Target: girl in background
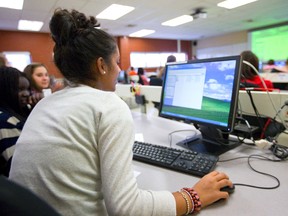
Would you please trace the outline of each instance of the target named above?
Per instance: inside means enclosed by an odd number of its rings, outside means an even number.
[[[30,93],[30,85],[28,80],[24,73],[15,68],[2,66],[0,69],[0,154],[1,152],[0,159],[1,169],[0,171],[2,175],[8,176],[10,168],[11,160],[14,152],[16,141],[17,141],[25,122],[30,112],[27,106]]]
[[[246,87],[254,87],[265,88],[265,87],[262,82],[262,80],[263,80],[267,88],[270,89],[274,88],[273,83],[269,80],[263,78],[261,79],[260,75],[258,75],[256,71],[249,65],[245,64],[247,63],[242,63],[242,68],[241,66],[242,71],[241,78],[241,83]],[[259,71],[259,60],[257,56],[251,51],[247,50],[248,51],[243,51],[240,55],[242,56],[242,60],[245,61],[249,62],[252,65]]]

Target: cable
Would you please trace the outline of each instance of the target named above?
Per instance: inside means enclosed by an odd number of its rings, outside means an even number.
[[[270,101],[272,105],[274,110],[275,110],[275,113],[278,113],[278,110],[277,110],[275,105],[272,99],[270,94],[269,93],[269,89],[268,89],[264,80],[258,71],[250,62],[243,60],[243,63],[251,67],[256,73],[259,77],[265,89]],[[285,127],[287,129],[285,125],[284,121],[280,115],[279,118],[282,123]]]
[[[222,160],[217,161],[220,162],[226,162],[239,159],[247,158],[247,161],[250,168],[255,172],[259,174],[267,176],[272,178],[277,181],[276,185],[268,187],[261,186],[257,185],[254,185],[242,183],[232,183],[236,186],[242,186],[255,188],[260,189],[275,189],[279,187],[280,185],[280,180],[275,176],[268,173],[265,173],[255,169],[252,165],[250,160],[253,158],[255,159],[265,160],[273,162],[280,162],[284,160],[272,159],[271,159],[267,157],[260,155],[259,155],[251,154],[253,155],[240,157],[230,159]]]
[[[282,160],[286,160],[288,157],[288,147],[278,144],[274,143],[270,148],[270,149],[274,155],[278,158]]]
[[[276,120],[277,117],[282,110],[285,106],[288,106],[288,101],[287,99],[277,112],[273,119]]]

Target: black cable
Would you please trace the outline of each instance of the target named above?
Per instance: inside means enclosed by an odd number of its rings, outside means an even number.
[[[276,180],[277,184],[274,186],[268,187],[253,185],[242,183],[232,183],[236,186],[242,186],[255,188],[260,189],[275,189],[279,187],[280,185],[280,180],[275,176],[268,173],[265,173],[255,169],[252,165],[250,160],[253,158],[259,159],[261,160],[265,160],[273,162],[280,162],[284,160],[278,159],[280,160],[271,159],[267,157],[261,155],[257,155],[253,154],[254,155],[239,157],[230,159],[222,160],[217,161],[220,162],[226,162],[234,160],[246,158],[248,159],[247,161],[249,166],[253,171],[262,175],[264,175],[272,178]]]
[[[260,127],[262,133],[263,129],[263,127],[264,127],[261,121],[260,120],[261,115],[260,114],[254,102],[254,100],[252,94],[250,90],[246,90],[246,91],[248,95],[252,106],[254,111]]]

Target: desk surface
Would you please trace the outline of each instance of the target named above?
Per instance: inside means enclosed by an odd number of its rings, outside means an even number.
[[[281,186],[275,189],[266,190],[240,186],[236,186],[235,191],[227,201],[220,201],[202,210],[199,215],[214,215],[224,216],[222,215],[253,216],[269,216],[273,215],[278,216],[287,215],[287,211],[286,207],[288,195],[288,184],[287,161],[283,162],[270,162],[252,158],[251,162],[253,167],[258,170],[276,176],[280,181]],[[194,185],[200,178],[196,177],[135,161],[133,160],[134,170],[141,173],[137,178],[139,187],[143,189],[176,191],[184,187],[189,187]],[[145,114],[132,112],[136,133],[142,133],[145,142],[170,146],[169,133],[178,130],[194,130],[193,126],[186,124],[158,117],[145,115]],[[249,166],[247,159],[240,159],[227,162],[217,162],[216,170],[227,173],[233,183],[241,183],[267,187],[271,187],[277,185],[276,180],[268,176],[261,175],[253,171]],[[271,157],[270,151],[261,150],[247,145],[242,145],[220,156],[219,161],[230,158],[235,158],[241,156],[248,156],[252,154],[256,154]],[[174,144],[181,140],[188,136],[192,132],[186,131],[174,133],[172,136],[172,146],[178,148],[182,148]]]

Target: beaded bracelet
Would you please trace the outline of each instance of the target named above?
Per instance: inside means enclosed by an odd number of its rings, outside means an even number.
[[[200,211],[201,209],[201,203],[200,198],[195,190],[191,188],[184,188],[182,189],[186,191],[191,195],[194,206],[194,210],[196,211]]]
[[[185,192],[179,191],[182,196],[184,199],[186,203],[187,209],[186,214],[184,215],[186,215],[190,214],[191,210],[190,212],[190,207],[189,202],[185,194],[183,193]]]
[[[191,201],[192,205],[192,209],[190,210],[189,214],[192,214],[194,211],[194,205],[195,207],[193,199],[190,193],[187,191],[183,189],[181,189],[181,191],[186,193],[189,197]]]

